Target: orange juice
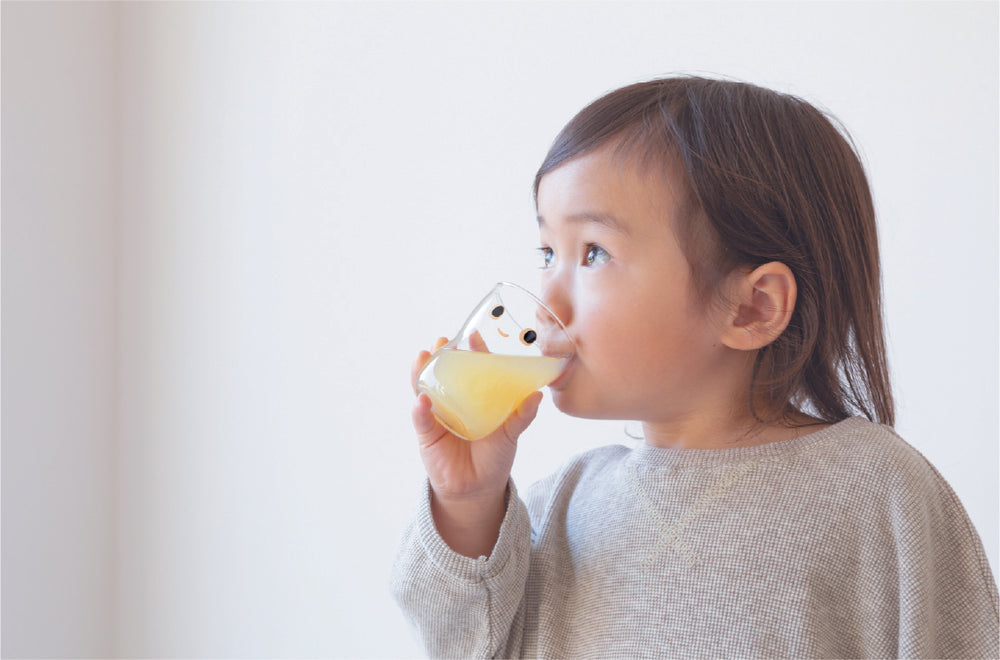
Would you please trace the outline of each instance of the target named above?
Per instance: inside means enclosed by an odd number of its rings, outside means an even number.
[[[534,356],[512,356],[485,352],[445,349],[435,354],[426,366],[418,389],[428,394],[433,403],[432,410],[441,422],[457,435],[469,440],[477,440],[497,429],[520,403],[530,394],[555,379],[563,368],[567,358]]]

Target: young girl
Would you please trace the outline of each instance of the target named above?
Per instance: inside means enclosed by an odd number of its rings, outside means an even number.
[[[519,435],[532,422],[542,395],[536,392],[491,436],[473,443],[457,439],[435,421],[426,395],[418,396],[412,415],[429,486],[402,546],[392,577],[393,593],[433,657],[998,657],[997,588],[977,535],[954,493],[930,464],[892,431],[893,411],[882,330],[879,261],[873,205],[862,165],[847,141],[824,115],[800,99],[739,82],[680,77],[632,85],[608,94],[581,111],[560,133],[535,179],[545,301],[567,325],[578,352],[550,389],[557,408],[573,416],[641,420],[645,441],[632,449],[616,445],[584,453],[521,496],[509,477]],[[421,352],[414,373],[430,356]]]

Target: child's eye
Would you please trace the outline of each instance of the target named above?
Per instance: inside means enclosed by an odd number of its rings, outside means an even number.
[[[542,258],[542,263],[541,268],[546,269],[551,267],[554,259],[554,253],[552,249],[548,247],[539,247],[538,251]]]
[[[596,266],[601,265],[610,260],[610,256],[601,246],[594,244],[588,244],[584,263],[588,266]]]

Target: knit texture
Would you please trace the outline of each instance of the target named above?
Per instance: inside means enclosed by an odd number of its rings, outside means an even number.
[[[555,474],[533,486],[522,501],[513,485],[499,540],[490,556],[473,559],[454,554],[436,532],[426,490],[414,521],[405,534],[391,579],[392,592],[432,657],[664,658],[697,657],[869,657],[998,658],[997,588],[979,538],[953,491],[926,459],[888,428],[854,418],[797,439],[751,447],[716,450],[669,450],[646,445],[605,447],[580,455]]]

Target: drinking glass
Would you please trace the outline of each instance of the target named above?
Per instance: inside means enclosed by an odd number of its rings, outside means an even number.
[[[475,308],[463,325],[458,335],[434,353],[418,375],[416,391],[427,393],[432,402],[432,411],[440,423],[456,435],[470,441],[481,439],[498,428],[528,395],[555,380],[576,350],[562,322],[535,296],[516,284],[502,282],[497,284]]]

